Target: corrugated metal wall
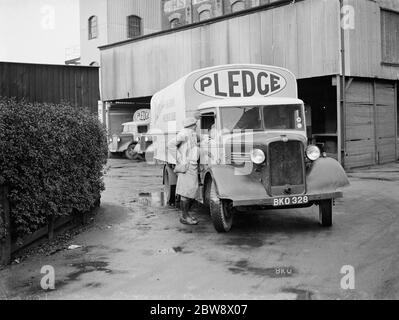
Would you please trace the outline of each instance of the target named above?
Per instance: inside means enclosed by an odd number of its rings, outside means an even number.
[[[192,28],[102,49],[101,55],[103,100],[107,101],[112,100],[146,96],[150,96],[192,70],[215,65],[235,63],[254,63],[275,65],[288,68],[295,73],[298,78],[306,78],[340,73],[340,40],[339,1],[310,0],[286,5],[274,9],[261,11]]]
[[[354,10],[354,28],[345,30],[346,54],[346,74],[350,76],[369,77],[376,77],[386,79],[394,80],[398,79],[399,69],[398,65],[383,64],[382,36],[383,32],[382,28],[381,9],[378,3],[372,1],[360,0],[348,0],[347,4],[353,6]],[[392,30],[387,30],[388,34],[387,37],[392,43],[399,41],[394,37],[398,37],[399,33],[393,33]],[[380,4],[385,6],[390,3],[381,1]],[[396,0],[399,4],[399,0]]]
[[[58,103],[62,101],[66,101],[83,108],[88,108],[94,113],[98,113],[99,87],[99,69],[96,67],[87,67],[56,65],[48,65],[0,62],[0,96],[9,97],[14,97],[19,100],[23,98],[32,102],[41,102]]]

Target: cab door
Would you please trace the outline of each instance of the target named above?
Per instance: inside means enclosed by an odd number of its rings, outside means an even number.
[[[201,181],[203,181],[203,175],[209,166],[217,162],[217,150],[215,150],[216,146],[217,136],[216,111],[212,111],[201,112],[200,125],[200,163]]]

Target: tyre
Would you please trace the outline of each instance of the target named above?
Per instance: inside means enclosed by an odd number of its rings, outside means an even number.
[[[169,175],[167,169],[165,169],[164,172],[164,190],[165,200],[167,205],[175,205],[176,203],[176,185],[170,185],[169,180]]]
[[[204,187],[204,192],[203,197],[204,201],[204,205],[209,211],[210,209],[210,195],[212,184],[212,179],[208,178],[205,180]]]
[[[333,225],[333,221],[332,214],[333,203],[332,199],[327,199],[329,200],[324,200],[320,201],[319,206],[319,221],[322,227],[330,227]]]
[[[130,160],[138,160],[140,159],[140,155],[135,150],[135,144],[131,144],[127,149],[125,152],[125,157]]]
[[[219,199],[216,192],[216,185],[212,181],[210,191],[210,212],[213,224],[217,232],[221,233],[225,233],[231,230],[233,224],[233,220],[234,210],[231,204],[231,201],[227,200]]]

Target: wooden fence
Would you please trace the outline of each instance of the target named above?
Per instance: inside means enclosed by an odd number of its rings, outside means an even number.
[[[69,216],[50,220],[46,226],[27,236],[17,243],[12,241],[12,236],[10,210],[10,206],[7,197],[7,188],[3,186],[0,186],[0,265],[6,265],[11,263],[12,254],[46,237],[50,240],[53,240],[55,231],[67,226],[71,228],[84,224],[87,224],[88,213],[73,214]],[[93,208],[100,206],[98,201]]]
[[[11,240],[10,211],[9,204],[7,198],[7,188],[0,186],[0,265],[9,264],[11,260]]]

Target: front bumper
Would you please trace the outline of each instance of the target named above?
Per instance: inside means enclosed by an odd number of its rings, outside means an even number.
[[[277,199],[289,197],[293,197],[296,195],[272,197],[263,199],[237,199],[233,201],[233,207],[257,206],[264,207],[269,207],[278,209],[283,207],[273,206],[274,200]],[[308,205],[292,205],[287,207],[295,208],[298,207],[310,206],[317,202],[321,200],[333,199],[342,198],[344,193],[340,192],[332,192],[330,193],[323,193],[311,194],[297,195],[300,196],[307,196],[309,200]]]

